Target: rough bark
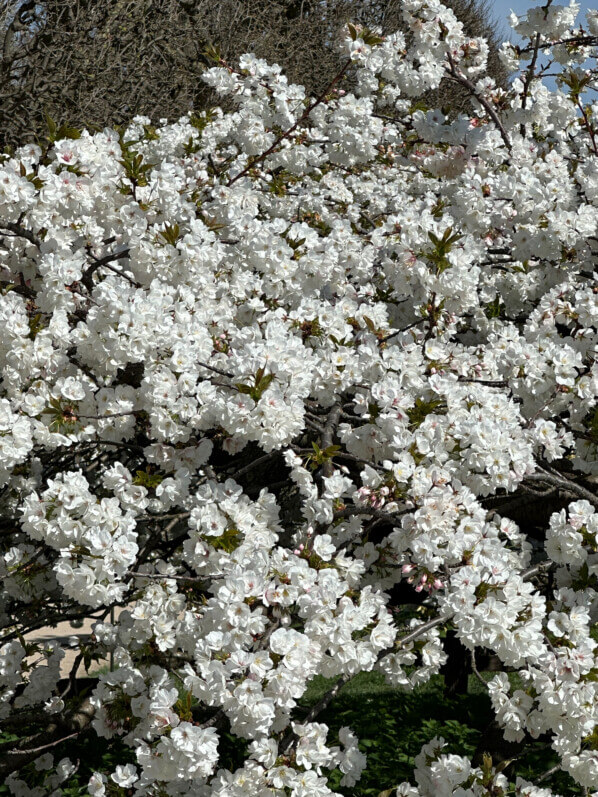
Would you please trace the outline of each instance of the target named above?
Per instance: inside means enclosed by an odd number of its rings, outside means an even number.
[[[203,54],[208,44],[215,45],[225,59],[233,64],[240,55],[248,51],[282,66],[290,81],[303,84],[311,94],[318,94],[338,71],[341,57],[333,46],[339,31],[347,20],[381,28],[384,34],[403,28],[400,0],[328,0],[324,4],[315,0],[151,0],[113,0],[96,4],[87,0],[47,0],[38,4],[29,0],[0,0],[0,149],[43,139],[47,133],[46,114],[58,123],[80,128],[125,125],[134,115],[145,115],[154,124],[164,117],[172,121],[193,109],[198,110],[221,101],[200,79],[208,62]],[[507,79],[496,54],[496,31],[485,0],[447,0],[470,35],[488,36],[491,45],[490,72],[503,86]],[[446,80],[439,90],[423,98],[428,104],[450,107],[452,113],[469,108],[468,91]]]

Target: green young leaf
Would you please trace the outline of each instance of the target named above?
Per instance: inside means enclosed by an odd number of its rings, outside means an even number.
[[[364,32],[363,37],[364,43],[370,46],[375,46],[383,42],[384,40],[383,38],[371,31]]]
[[[190,156],[198,152],[200,148],[199,144],[195,142],[192,136],[190,136],[187,142],[183,147],[184,151],[187,156]]]
[[[175,223],[174,225],[166,224],[164,230],[160,232],[160,236],[170,245],[175,246],[180,236],[180,230],[179,225]]]
[[[373,333],[376,334],[377,330],[375,325],[373,321],[367,316],[364,315],[363,318],[364,321],[369,330]]]
[[[208,61],[218,65],[223,60],[219,48],[215,45],[210,42],[202,52],[203,57]]]
[[[240,392],[248,395],[257,403],[270,385],[274,378],[274,374],[265,374],[265,368],[259,367],[254,376],[254,385],[248,385],[244,383],[236,383],[235,386]]]
[[[52,144],[56,139],[57,125],[47,112],[44,112],[44,120],[45,120],[49,135],[48,134],[47,138]]]
[[[201,134],[208,124],[212,122],[214,118],[214,108],[207,108],[207,109],[198,114],[199,113],[192,113],[189,120],[191,125]]]
[[[39,312],[29,319],[29,336],[28,336],[31,340],[35,340],[37,335],[46,325],[44,317],[44,313]]]
[[[270,385],[274,378],[274,374],[268,374],[262,378],[256,388],[260,391],[260,395],[264,393]]]
[[[428,415],[440,409],[447,409],[441,399],[433,399],[430,401],[426,401],[423,399],[417,398],[414,407],[410,408],[406,411],[410,422],[410,428],[413,430],[420,426]]]
[[[163,481],[164,477],[162,474],[158,473],[153,474],[145,470],[137,470],[134,478],[133,479],[133,484],[145,487],[152,490],[154,489]]]
[[[147,140],[159,140],[160,137],[157,133],[155,128],[151,125],[144,124],[143,126],[145,133],[144,138]]]
[[[497,295],[494,300],[486,304],[484,311],[487,318],[498,318],[504,308],[504,303],[499,295]]]
[[[241,531],[232,525],[231,527],[227,528],[223,534],[217,537],[211,536],[205,538],[210,545],[217,550],[222,550],[227,553],[231,553],[239,547],[243,540],[243,535]]]

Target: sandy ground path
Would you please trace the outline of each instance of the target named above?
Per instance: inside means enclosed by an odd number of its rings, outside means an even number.
[[[27,642],[46,642],[52,640],[58,641],[65,650],[65,655],[61,662],[60,670],[61,678],[69,675],[79,651],[79,645],[72,647],[68,643],[72,637],[76,637],[83,641],[88,640],[93,632],[93,625],[98,622],[98,618],[84,618],[82,625],[78,623],[74,625],[68,621],[61,622],[54,626],[47,626],[24,635]],[[109,661],[106,659],[91,663],[90,674],[108,665]],[[82,662],[77,674],[81,677],[86,675],[83,663]],[[122,611],[122,607],[115,607],[114,614],[115,620]],[[29,661],[37,660],[38,656],[32,656]],[[109,614],[105,621],[111,620]]]

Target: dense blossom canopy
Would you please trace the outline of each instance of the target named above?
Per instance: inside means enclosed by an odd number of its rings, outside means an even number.
[[[453,631],[466,648],[492,650],[521,686],[499,671],[487,687],[507,741],[548,736],[565,772],[598,794],[598,495],[598,397],[596,249],[598,245],[598,105],[583,104],[596,75],[583,67],[598,45],[597,12],[575,29],[576,4],[538,7],[512,23],[530,46],[503,45],[502,58],[517,74],[507,92],[485,76],[486,42],[467,38],[452,12],[433,0],[406,0],[403,11],[411,33],[386,36],[349,26],[342,44],[347,62],[325,95],[311,101],[274,66],[246,54],[237,66],[219,62],[204,75],[208,83],[237,104],[233,114],[216,109],[153,129],[139,116],[125,131],[50,130],[50,144],[23,146],[0,165],[1,299],[0,465],[2,610],[0,721],[8,727],[45,714],[50,730],[0,755],[0,767],[15,794],[26,794],[28,772],[47,773],[41,793],[53,793],[76,767],[68,758],[52,765],[52,746],[79,733],[87,715],[97,736],[124,741],[135,758],[91,777],[88,794],[326,797],[329,771],[340,768],[343,788],[356,785],[367,761],[347,726],[333,739],[316,715],[359,672],[377,670],[397,689],[411,690],[428,681],[445,663],[444,632]],[[443,739],[432,739],[415,762],[414,785],[398,784],[396,795],[503,795],[510,785],[499,769],[443,752]],[[23,635],[59,617],[96,617],[93,639],[81,647],[69,680],[59,680],[66,645],[29,643]],[[440,110],[418,110],[412,101],[447,75],[470,89],[479,115],[448,122]],[[561,502],[539,534],[530,534],[509,517],[510,500],[537,492]],[[335,686],[301,723],[292,712],[314,675],[336,678]],[[74,684],[80,668],[110,653],[114,663],[77,702]],[[245,762],[231,771],[218,757],[224,732],[247,742]],[[563,69],[556,92],[543,86],[540,61],[549,57]],[[550,790],[518,780],[517,795],[544,797]],[[356,70],[357,94],[342,91],[342,74]],[[411,599],[396,599],[397,586],[410,587]]]

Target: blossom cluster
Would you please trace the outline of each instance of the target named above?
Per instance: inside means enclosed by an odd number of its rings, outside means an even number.
[[[530,742],[543,736],[572,780],[598,795],[598,493],[598,285],[595,274],[598,235],[598,105],[584,100],[597,75],[582,65],[598,48],[596,13],[574,28],[578,5],[540,7],[511,22],[530,47],[503,46],[501,56],[514,77],[505,89],[486,76],[487,42],[467,36],[452,11],[435,0],[405,0],[406,35],[348,27],[339,41],[346,63],[324,94],[310,99],[276,67],[246,53],[235,66],[219,58],[204,77],[227,104],[155,126],[144,116],[117,130],[67,132],[0,156],[0,571],[0,722],[24,722],[32,710],[71,740],[88,722],[91,733],[129,748],[130,757],[89,779],[90,795],[234,797],[328,797],[332,771],[344,790],[355,787],[368,763],[353,729],[330,730],[317,716],[358,673],[378,671],[397,689],[412,690],[431,680],[447,662],[447,631],[474,657],[481,648],[494,654],[504,667],[486,686],[506,741]],[[489,758],[480,768],[433,739],[416,759],[415,783],[391,784],[396,795],[497,795],[510,788],[508,778]],[[54,763],[17,745],[0,764],[14,794],[58,786],[75,771],[67,757]],[[64,679],[65,644],[34,645],[24,636],[57,618],[93,618],[93,636],[74,642],[78,656]],[[455,117],[413,101],[448,76],[470,92],[473,113]],[[306,718],[297,709],[316,675],[336,681]],[[96,677],[86,703],[74,686],[83,669],[104,658],[112,667]],[[556,92],[545,88],[538,51],[562,66]],[[549,797],[551,789],[519,779],[513,787],[520,797]],[[548,518],[530,522],[520,508],[546,502]],[[234,766],[223,750],[232,737],[244,753]],[[341,88],[351,72],[355,90]]]

